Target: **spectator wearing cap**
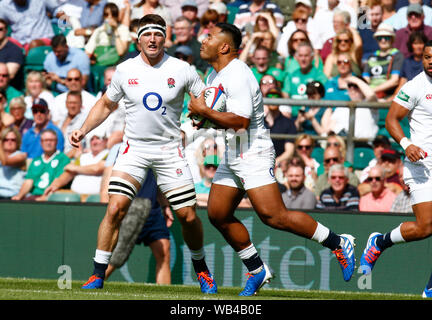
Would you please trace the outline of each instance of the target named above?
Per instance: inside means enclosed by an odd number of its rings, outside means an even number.
[[[47,102],[42,99],[38,99],[33,103],[32,110],[34,121],[33,125],[23,136],[21,150],[27,153],[28,159],[34,159],[42,155],[43,151],[41,143],[41,132],[47,129],[50,129],[56,132],[57,135],[56,140],[56,149],[60,151],[64,150],[64,140],[63,135],[61,131],[50,119],[50,114]]]
[[[296,134],[297,132],[294,121],[293,119],[285,117],[280,111],[278,105],[266,104],[264,106],[265,119],[264,123],[266,128],[270,130],[270,134]],[[283,160],[289,159],[293,155],[294,151],[294,143],[293,139],[280,139],[272,138],[273,143],[275,148],[276,157],[275,164],[276,168]],[[281,98],[282,96],[280,90],[276,89],[272,89],[267,92],[266,97],[269,98]]]
[[[194,57],[192,49],[189,46],[185,45],[180,45],[175,49],[174,56],[179,59],[189,63],[190,64],[192,68],[194,68],[203,80],[204,82],[204,74],[201,70],[197,69],[195,65],[194,64]]]
[[[209,9],[212,9],[218,12],[218,22],[227,22],[228,14],[228,10],[226,5],[224,2],[220,1],[221,2],[214,2],[210,4]]]
[[[70,191],[86,196],[92,194],[99,194],[101,186],[102,176],[105,166],[105,161],[108,155],[109,151],[106,147],[107,145],[107,140],[105,135],[97,128],[90,133],[90,146],[89,151],[83,153],[74,161],[66,165],[62,174],[52,181],[50,185],[45,189],[42,197],[37,200],[45,200],[53,193],[68,186],[71,182]]]
[[[414,31],[422,31],[428,39],[432,39],[432,27],[425,24],[425,17],[423,8],[420,4],[416,3],[409,5],[406,11],[408,23],[409,24],[405,27],[396,31],[394,46],[395,48],[399,49],[406,58],[410,56],[411,54],[407,47],[407,43],[409,39],[410,34]]]
[[[381,153],[381,160],[380,164],[384,171],[385,177],[386,186],[388,187],[396,193],[398,193],[401,191],[402,187],[399,177],[398,171],[401,169],[401,154],[397,150],[391,149],[384,149]]]
[[[384,171],[382,167],[378,165],[372,168],[369,172],[368,179],[367,177],[366,181],[370,186],[370,192],[360,197],[359,208],[360,211],[383,212],[389,212],[397,195],[389,189],[389,188],[385,186],[385,175]]]
[[[55,83],[53,90],[58,93],[62,93],[68,91],[67,82],[67,75],[70,70],[75,68],[81,71],[83,84],[84,88],[90,76],[90,60],[83,50],[77,48],[69,47],[66,40],[65,36],[61,34],[54,36],[51,42],[52,52],[48,53],[44,61],[44,70],[46,71],[45,78],[48,88]]]
[[[201,21],[198,15],[198,5],[196,1],[194,0],[184,0],[181,5],[181,12],[183,17],[185,17],[191,22],[194,36],[198,37],[199,32],[201,28]],[[205,10],[205,11],[201,13],[201,17],[206,13],[208,9]]]
[[[388,18],[383,21],[392,26],[395,30],[399,30],[404,28],[408,25],[409,21],[407,12],[411,4],[412,5],[418,5],[422,8],[424,16],[424,21],[426,25],[432,26],[432,9],[427,3],[427,1],[424,1],[425,5],[422,5],[423,0],[405,0],[404,4],[399,8],[395,14]],[[398,1],[397,4],[402,3]]]
[[[374,35],[380,49],[370,56],[364,68],[362,76],[374,91],[378,99],[387,99],[392,96],[394,90],[397,86],[399,81],[400,72],[404,60],[404,56],[398,49],[394,47],[395,33],[392,27],[384,23],[381,23]]]
[[[200,71],[205,74],[209,65],[208,63],[201,59],[200,54],[200,50],[201,44],[193,34],[192,25],[190,21],[186,17],[180,16],[174,23],[174,29],[175,39],[174,43],[171,47],[167,49],[167,53],[173,57],[178,46],[186,45],[191,48],[193,53],[193,63],[196,67]]]

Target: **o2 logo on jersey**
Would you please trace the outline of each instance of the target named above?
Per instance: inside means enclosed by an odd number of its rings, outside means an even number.
[[[160,109],[161,107],[162,111],[162,115],[166,115],[166,107],[162,105],[162,98],[158,93],[154,92],[150,92],[146,94],[145,94],[143,98],[143,104],[146,109],[150,111],[156,111]]]

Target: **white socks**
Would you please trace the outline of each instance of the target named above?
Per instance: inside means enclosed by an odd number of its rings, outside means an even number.
[[[102,264],[109,264],[110,259],[112,254],[112,252],[103,251],[103,250],[96,249],[94,260],[96,262]]]
[[[401,234],[401,230],[400,229],[401,225],[400,224],[397,228],[393,229],[390,233],[390,237],[391,241],[395,244],[406,242],[402,236]]]
[[[321,243],[328,238],[330,231],[329,229],[318,222],[317,223],[317,227],[314,234],[311,239],[319,243]]]

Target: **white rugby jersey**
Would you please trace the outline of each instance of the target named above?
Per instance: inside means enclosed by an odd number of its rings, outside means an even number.
[[[244,158],[250,155],[254,155],[260,152],[274,152],[269,130],[265,129],[264,119],[263,97],[257,81],[250,68],[243,62],[238,59],[234,59],[218,73],[214,69],[207,78],[207,87],[219,87],[226,93],[226,111],[250,119],[250,124],[246,135],[239,134],[235,135],[233,130],[228,130],[226,136],[226,152],[231,156]]]
[[[429,156],[425,159],[429,159],[432,155],[432,79],[424,71],[406,83],[400,90],[394,100],[397,103],[410,110],[408,117],[410,128],[410,138],[413,143],[427,152]]]
[[[204,84],[194,69],[186,62],[170,56],[165,53],[161,61],[157,65],[152,66],[144,62],[141,55],[127,60],[117,66],[111,82],[106,91],[107,97],[114,102],[118,102],[123,98],[126,112],[125,119],[126,124],[125,131],[125,137],[131,145],[142,142],[151,145],[165,145],[170,142],[180,143],[181,139],[180,128],[180,116],[182,111],[185,93],[192,92],[196,97],[205,89]]]

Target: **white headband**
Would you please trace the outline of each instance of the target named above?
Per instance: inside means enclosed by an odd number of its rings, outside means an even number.
[[[165,38],[166,36],[166,27],[156,24],[147,24],[139,28],[138,33],[137,31],[138,39],[139,39],[141,35],[145,32],[157,32],[162,33]]]

